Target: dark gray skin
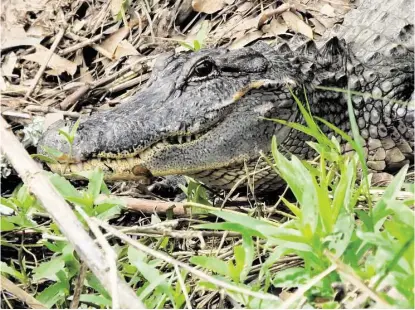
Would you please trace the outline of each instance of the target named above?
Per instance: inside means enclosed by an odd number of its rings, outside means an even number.
[[[349,85],[352,90],[367,93],[376,98],[383,97],[389,100],[374,99],[367,96],[353,96],[355,113],[362,136],[366,142],[368,167],[376,171],[393,171],[413,160],[414,141],[414,106],[400,103],[413,99],[414,86],[413,47],[413,1],[402,0],[386,1],[366,0],[358,9],[351,11],[334,37],[327,41],[318,49],[313,42],[301,42],[295,39],[273,48],[263,42],[238,50],[208,49],[193,53],[171,54],[157,61],[153,69],[153,74],[146,88],[123,104],[109,111],[97,113],[81,122],[72,150],[73,161],[89,164],[68,167],[70,173],[98,166],[105,170],[107,179],[133,179],[151,175],[158,176],[180,174],[193,176],[213,187],[229,189],[246,173],[245,168],[264,167],[264,163],[258,160],[260,151],[269,153],[271,136],[275,135],[282,149],[304,158],[313,158],[315,154],[306,143],[311,137],[263,118],[276,118],[290,121],[303,122],[297,106],[289,91],[290,87],[304,102],[303,91],[305,87],[313,116],[324,118],[346,132],[351,132],[345,94],[321,90],[315,86],[325,86],[345,89]],[[39,144],[41,153],[43,144],[68,153],[69,147],[56,132],[63,124],[58,122],[46,132]],[[282,184],[273,172],[267,171],[255,175],[255,186],[262,190],[272,190]],[[132,157],[128,163],[120,158]],[[51,169],[62,172],[55,164]],[[322,129],[329,134],[328,128]],[[348,145],[342,147],[347,151]]]

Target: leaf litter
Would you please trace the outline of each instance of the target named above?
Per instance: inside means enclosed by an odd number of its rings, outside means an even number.
[[[2,2],[1,37],[1,74],[0,78],[1,112],[13,125],[21,128],[36,117],[44,117],[46,126],[69,115],[76,117],[99,110],[112,108],[139,90],[148,78],[155,58],[169,50],[181,50],[186,49],[179,42],[185,42],[194,47],[195,41],[202,47],[224,46],[230,48],[240,48],[258,39],[281,40],[280,36],[300,33],[310,38],[318,39],[325,31],[341,21],[343,17],[354,5],[348,0],[294,0],[284,3],[280,1],[206,0],[195,0],[173,1],[161,0],[150,3],[143,1],[115,0],[72,1],[58,0],[18,1],[6,0]],[[67,27],[63,37],[48,63],[45,71],[30,97],[24,97],[40,67],[44,62],[56,35],[62,27]],[[211,250],[194,250],[194,243],[186,242],[181,245],[185,253],[181,258],[189,258],[196,251],[210,255]],[[224,257],[229,257],[233,252],[234,242],[239,242],[233,239],[217,252]],[[199,300],[205,304],[215,304],[219,302],[217,295],[201,295]],[[280,268],[298,268],[302,261],[294,257],[287,263],[281,263]],[[83,87],[87,90],[61,108],[61,103]],[[215,237],[209,237],[208,244],[216,249],[219,239]],[[284,291],[279,295],[283,298],[292,294]],[[204,27],[208,30],[201,37],[200,30]]]

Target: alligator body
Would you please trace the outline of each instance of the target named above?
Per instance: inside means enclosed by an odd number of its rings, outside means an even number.
[[[346,89],[369,94],[364,96],[356,95],[352,97],[355,114],[361,134],[366,143],[368,167],[377,171],[394,170],[413,160],[414,142],[414,107],[400,102],[414,100],[413,0],[367,0],[346,16],[343,24],[325,36],[318,47],[311,41],[299,45],[295,39],[272,48],[263,41],[239,50],[207,49],[192,53],[170,54],[157,61],[147,87],[126,102],[111,110],[94,114],[81,122],[72,149],[73,163],[68,166],[66,172],[74,172],[98,166],[105,171],[107,179],[134,180],[150,176],[161,176],[178,174],[192,176],[215,188],[230,189],[248,171],[261,171],[254,176],[255,186],[260,190],[271,190],[283,184],[274,172],[262,168],[266,164],[260,159],[259,152],[269,153],[271,137],[275,135],[281,149],[304,158],[312,158],[316,155],[306,142],[311,138],[289,127],[264,119],[275,118],[290,121],[303,122],[297,106],[290,92],[290,87],[302,100],[305,87],[312,115],[324,118],[346,132],[350,132],[346,95],[316,87],[322,86]],[[40,142],[40,153],[44,144],[68,153],[70,147],[56,132],[64,123],[57,123],[47,130]],[[53,164],[52,170],[63,173],[63,165]]]

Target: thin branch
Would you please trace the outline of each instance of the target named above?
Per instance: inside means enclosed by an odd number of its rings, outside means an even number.
[[[20,288],[8,279],[5,276],[1,275],[1,290],[5,290],[9,292],[23,302],[27,304],[29,308],[36,309],[44,309],[48,308],[32,296]]]
[[[52,217],[62,232],[68,239],[83,261],[87,263],[89,268],[97,277],[108,292],[111,292],[112,284],[112,278],[109,272],[110,268],[100,248],[97,246],[81,224],[71,208],[53,186],[38,164],[33,160],[12,132],[4,119],[0,116],[0,135],[2,139],[0,146],[0,151],[4,153],[8,159],[20,176],[28,188],[30,192],[34,194],[45,209]],[[122,278],[117,277],[116,281],[121,308],[146,308],[131,289]]]
[[[60,30],[56,36],[56,37],[50,49],[44,62],[39,69],[30,87],[25,96],[26,100],[32,93],[37,85],[45,70],[56,49],[64,35],[66,28],[66,26]]]

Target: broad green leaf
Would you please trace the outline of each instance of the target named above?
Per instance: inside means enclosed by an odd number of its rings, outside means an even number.
[[[90,287],[94,289],[96,291],[101,295],[105,297],[106,299],[111,300],[111,298],[110,296],[100,282],[92,272],[88,272],[86,276],[86,284]]]
[[[215,215],[229,222],[239,224],[249,229],[256,231],[266,237],[274,234],[278,232],[278,227],[275,226],[264,220],[256,219],[244,214],[235,212],[222,211],[218,210],[219,211],[210,211],[210,213]]]
[[[65,265],[65,264],[64,260],[62,256],[56,256],[58,257],[54,257],[48,261],[40,264],[35,268],[33,270],[33,281],[37,282],[38,281],[42,279],[48,279],[53,281],[57,281],[58,280],[56,274],[59,271],[64,269]]]
[[[41,146],[42,149],[53,158],[55,159],[63,157],[65,154],[62,152],[56,149],[48,147],[49,146]]]
[[[324,239],[329,242],[328,249],[333,250],[335,257],[340,258],[343,254],[349,244],[354,231],[355,222],[353,217],[350,213],[349,215],[346,210],[343,210],[337,220],[334,227],[333,233]]]
[[[227,263],[220,259],[216,257],[212,256],[194,256],[190,258],[190,262],[193,264],[197,265],[219,274],[222,275],[227,276],[228,274],[228,267]]]
[[[376,204],[373,209],[373,221],[376,226],[376,230],[380,229],[383,222],[379,221],[384,220],[385,216],[385,211],[388,207],[388,204],[396,199],[396,197],[400,191],[404,182],[406,174],[408,169],[408,165],[405,165],[394,178],[388,186],[385,191],[382,197]]]
[[[37,300],[43,304],[47,307],[50,308],[60,301],[63,301],[65,297],[66,293],[66,289],[65,285],[59,282],[51,285],[46,288],[36,296]]]
[[[10,231],[14,229],[15,227],[16,226],[12,223],[8,221],[7,217],[1,216],[0,221],[0,231],[4,232],[5,231]]]
[[[51,174],[49,178],[51,182],[61,195],[66,199],[69,197],[77,197],[82,198],[81,194],[72,185],[69,181],[62,177],[56,174]]]
[[[31,157],[35,159],[38,159],[44,162],[49,163],[55,164],[59,162],[55,159],[55,158],[41,154],[31,154]]]
[[[1,273],[4,273],[9,275],[17,279],[21,282],[24,282],[25,280],[24,276],[18,271],[15,268],[8,265],[5,262],[1,261],[0,264],[0,269]]]
[[[100,169],[94,169],[90,175],[88,186],[88,192],[92,197],[95,201],[96,198],[100,193],[103,181],[104,175],[102,170]]]
[[[273,286],[283,288],[293,288],[298,287],[308,282],[312,278],[308,271],[301,267],[294,267],[277,272],[275,276],[272,280]]]
[[[101,295],[91,294],[81,294],[80,297],[80,301],[83,302],[87,303],[91,303],[99,307],[100,308],[111,308],[112,304],[112,300],[108,299]]]

